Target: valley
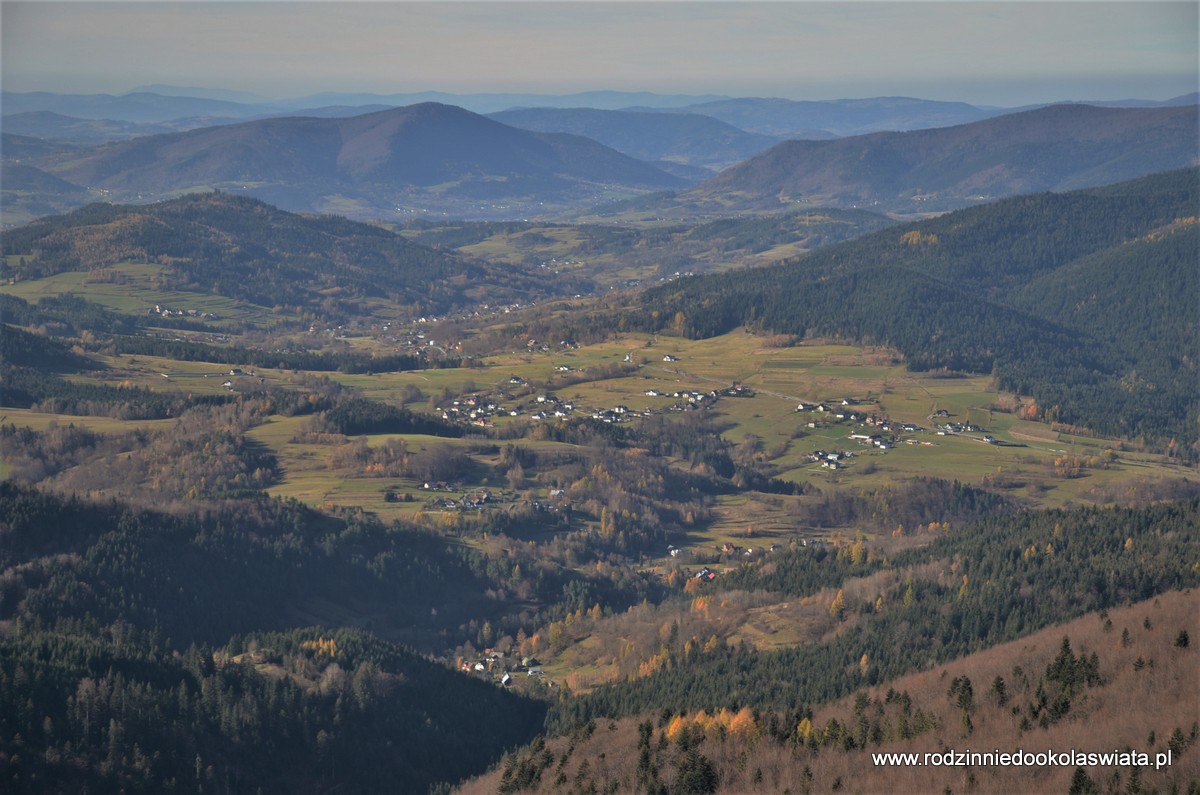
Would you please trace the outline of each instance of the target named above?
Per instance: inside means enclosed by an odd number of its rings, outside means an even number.
[[[22,147],[5,164],[42,171],[5,187],[0,309],[0,775],[4,791],[721,792],[768,791],[1193,792],[1198,786],[1195,665],[1200,489],[1195,301],[1200,178],[1195,166],[1195,108],[1053,106],[1006,114],[949,102],[779,103],[711,98],[652,109],[486,108],[490,116],[436,102],[279,116],[213,103],[220,125],[152,117],[83,125],[21,109],[17,129],[60,143]],[[1120,763],[1033,770],[885,768],[867,755],[967,748],[1171,751],[1170,770]]]

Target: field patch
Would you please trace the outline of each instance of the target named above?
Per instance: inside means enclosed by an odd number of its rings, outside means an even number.
[[[268,309],[234,299],[211,294],[176,290],[163,286],[169,279],[169,269],[161,265],[146,263],[124,263],[93,272],[69,271],[38,279],[28,279],[0,286],[0,292],[21,298],[32,303],[43,297],[67,295],[77,295],[111,310],[129,315],[151,315],[155,306],[184,313],[176,316],[199,320],[218,327],[225,324],[267,325],[273,318]]]

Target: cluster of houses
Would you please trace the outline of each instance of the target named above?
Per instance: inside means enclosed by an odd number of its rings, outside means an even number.
[[[775,543],[766,548],[747,547],[745,548],[726,541],[720,548],[720,553],[724,556],[751,558],[768,552],[774,552],[781,548],[779,544]]]
[[[851,399],[844,399],[840,404],[818,403],[810,404],[800,403],[795,410],[825,414],[834,422],[859,425],[865,430],[849,434],[850,438],[860,444],[884,450],[892,449],[900,440],[900,435],[923,432],[928,429],[914,423],[899,422],[871,413],[861,413],[848,409],[856,403]],[[945,410],[939,410],[932,415],[937,435],[943,436],[962,433],[980,433],[984,430],[975,424],[943,421],[951,415]],[[836,470],[839,459],[822,451],[816,451],[811,459]],[[815,419],[807,423],[809,429],[832,423]],[[996,441],[992,436],[984,436],[982,441],[994,445]],[[906,441],[911,444],[918,444],[912,439]]]
[[[209,312],[204,312],[194,309],[180,309],[168,307],[160,304],[155,304],[152,310],[148,310],[147,314],[158,315],[164,317],[192,317],[205,320],[214,320],[219,318],[216,314]]]
[[[672,412],[678,412],[691,411],[715,403],[719,397],[718,391],[702,392],[698,390],[681,390],[670,392],[650,388],[643,393],[650,397],[668,397],[676,399],[678,402],[669,406],[666,410]]]
[[[730,542],[726,542],[716,549],[722,557],[741,558],[752,558],[781,549],[781,545],[775,542],[766,547],[748,547],[744,548]],[[668,555],[673,558],[679,558],[691,554],[686,550],[672,545],[668,547]],[[705,580],[714,579],[716,575],[708,567],[704,567],[694,578]]]
[[[483,679],[496,682],[505,687],[511,686],[513,681],[513,673],[523,673],[530,678],[545,680],[545,675],[541,663],[535,657],[523,657],[518,664],[504,652],[489,648],[484,650],[482,657],[471,659],[461,659],[458,667],[462,672],[478,676]],[[552,687],[554,683],[547,681],[548,685]]]
[[[949,422],[936,425],[938,435],[948,435],[964,433],[978,433],[983,431],[982,428],[969,422],[965,423]]]
[[[965,433],[981,433],[984,429],[970,422],[961,423],[948,420],[952,416],[946,409],[938,409],[929,418],[934,421],[937,434],[942,436]],[[989,443],[995,443],[993,437],[987,436],[983,439]]]
[[[490,490],[484,489],[479,491],[462,493],[458,498],[436,497],[426,502],[426,508],[441,510],[482,510],[499,502]],[[436,487],[446,485],[425,483],[421,488],[433,490],[442,490]]]
[[[510,409],[491,399],[477,396],[469,396],[454,400],[451,405],[440,407],[442,420],[484,427],[493,427],[498,416],[514,417],[527,416],[533,421],[564,420],[581,414],[594,420],[609,423],[617,423],[652,414],[652,410],[639,411],[622,404],[593,410],[589,413],[584,409],[578,409],[575,404],[563,401],[553,394],[545,393],[533,397],[532,405],[520,404]],[[706,401],[715,399],[715,394],[687,393],[683,402],[668,409],[674,411],[689,410]],[[509,383],[514,386],[524,386],[527,382],[514,375]]]
[[[506,412],[503,407],[494,401],[478,396],[467,396],[460,399],[454,399],[451,405],[441,408],[443,420],[465,423],[481,427],[489,427],[494,425],[494,417]]]
[[[837,470],[844,466],[847,460],[855,456],[853,453],[848,451],[834,451],[818,450],[809,454],[808,457],[811,462],[820,464],[822,468]]]

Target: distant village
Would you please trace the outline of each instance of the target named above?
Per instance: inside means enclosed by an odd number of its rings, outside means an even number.
[[[549,688],[555,687],[554,682],[546,678],[541,662],[532,656],[517,658],[503,651],[487,647],[480,656],[460,658],[457,662],[458,669],[463,672],[508,688],[513,685],[514,675],[523,675],[527,678],[536,680]]]

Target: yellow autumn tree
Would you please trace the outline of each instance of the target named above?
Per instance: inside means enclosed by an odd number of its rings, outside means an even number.
[[[729,733],[736,736],[742,737],[752,742],[757,740],[761,734],[752,712],[748,707],[744,707],[730,718],[728,729]]]
[[[669,740],[675,741],[687,725],[687,721],[683,715],[675,715],[668,724],[666,733]]]
[[[836,595],[832,601],[829,608],[829,614],[834,618],[839,620],[843,617],[845,610],[845,599],[843,591],[840,588]]]

